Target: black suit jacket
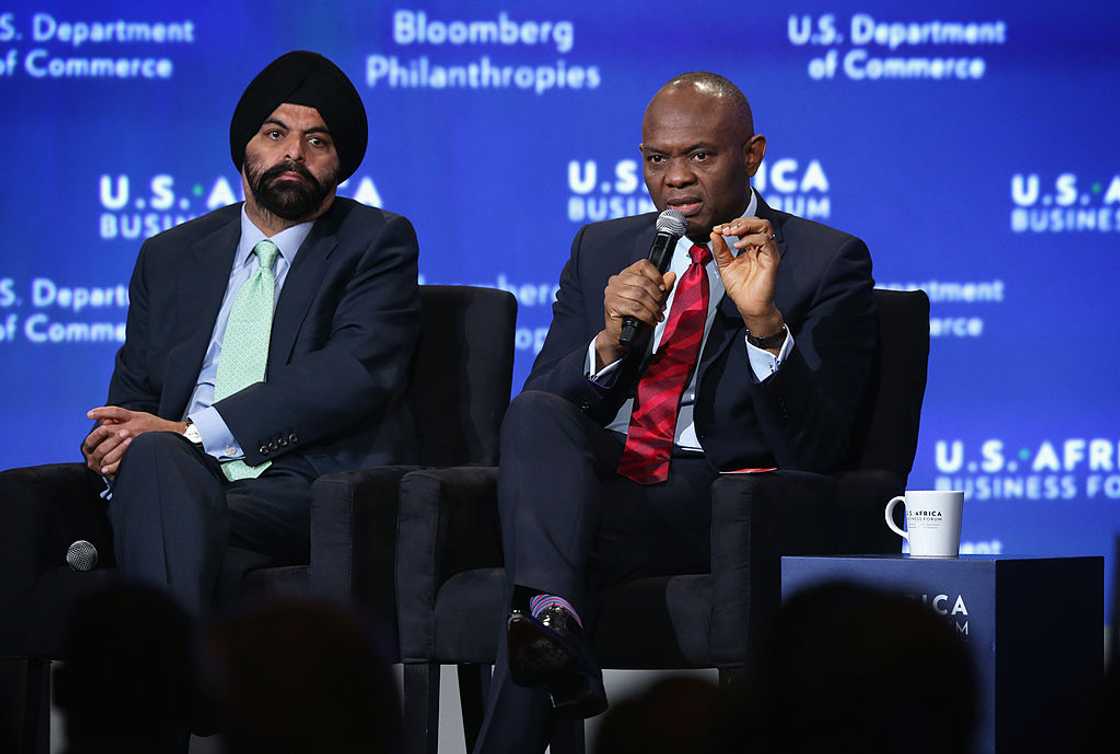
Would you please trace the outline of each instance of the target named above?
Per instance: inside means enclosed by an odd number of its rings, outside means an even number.
[[[778,372],[760,384],[749,363],[743,321],[729,297],[722,299],[700,359],[694,418],[699,439],[709,461],[719,470],[765,466],[826,472],[842,467],[851,457],[853,425],[867,389],[878,338],[870,255],[865,244],[859,239],[826,226],[771,209],[760,198],[757,216],[771,221],[781,257],[775,300],[794,336],[795,347]],[[648,346],[631,350],[615,381],[605,389],[587,379],[584,370],[590,340],[604,327],[603,293],[608,277],[646,256],[654,234],[655,213],[587,225],[575,237],[570,258],[563,271],[549,335],[524,387],[564,395],[601,424],[607,425],[627,398],[634,396],[637,380],[648,359]]]
[[[302,453],[318,473],[411,460],[414,430],[401,400],[419,328],[417,273],[418,244],[413,228],[406,218],[337,197],[329,211],[317,220],[289,270],[274,313],[265,380],[214,403],[252,466],[294,452]],[[240,203],[217,210],[153,237],[143,244],[131,281],[126,340],[117,355],[107,403],[180,421],[193,391],[226,289],[240,234]]]

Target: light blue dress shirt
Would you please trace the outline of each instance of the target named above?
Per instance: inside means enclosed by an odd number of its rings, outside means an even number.
[[[682,394],[673,443],[683,449],[703,451],[695,430],[693,405],[695,401],[698,369],[693,371],[690,382]],[[788,356],[795,342],[787,328],[787,334],[777,356],[746,341],[746,349],[752,369],[760,383],[771,376]],[[713,257],[705,267],[709,282],[709,302],[700,354],[704,348],[720,302],[726,292]],[[584,371],[592,381],[607,386],[620,361],[614,362],[593,373],[596,362],[595,342],[593,338],[590,344]],[[690,250],[694,242],[683,236],[675,247],[669,270],[676,272],[678,281],[691,264]],[[633,405],[633,398],[626,400],[606,428],[624,434],[628,432]],[[668,319],[657,323],[652,335],[652,348],[657,349]],[[752,189],[751,199],[742,217],[755,217],[758,204],[757,196]],[[740,252],[732,245],[738,241],[738,237],[724,236],[728,246],[734,255]],[[667,299],[665,311],[670,312],[676,291],[675,287]]]
[[[314,224],[310,221],[293,226],[271,237],[266,236],[249,218],[243,205],[241,213],[241,234],[225,293],[196,384],[184,416],[197,427],[206,453],[221,461],[243,458],[244,452],[217,409],[213,406],[215,381],[225,332],[231,307],[239,288],[257,271],[259,264],[253,249],[260,240],[270,239],[279,249],[275,267],[275,302],[278,302],[287,273]]]

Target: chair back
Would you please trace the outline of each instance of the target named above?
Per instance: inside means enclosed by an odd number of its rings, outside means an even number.
[[[516,313],[516,301],[510,293],[496,289],[466,286],[425,285],[420,287],[421,309],[421,331],[406,397],[415,425],[419,464],[427,466],[493,465],[498,461],[499,429],[509,402],[512,378]]]
[[[894,471],[905,482],[912,468],[917,446],[921,411],[926,384],[930,341],[929,328],[930,301],[924,291],[902,291],[875,289],[874,294],[879,316],[879,348],[876,355],[871,384],[867,398],[867,409],[860,414],[863,418],[856,432],[856,469],[882,469]]]

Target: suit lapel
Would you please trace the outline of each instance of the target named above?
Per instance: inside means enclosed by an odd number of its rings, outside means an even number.
[[[268,362],[268,372],[287,364],[303,321],[320,285],[327,268],[327,261],[337,244],[337,213],[333,211],[318,221],[300,248],[295,260],[287,273],[274,315],[270,339]]]
[[[187,325],[183,328],[187,333],[186,338],[170,350],[161,411],[177,418],[185,408],[196,383],[210,338],[227,288],[240,235],[240,213],[232,213],[230,221],[212,233],[197,240],[189,249],[190,263],[182,266],[177,291],[177,314]]]
[[[656,225],[652,223],[639,233],[631,250],[629,260],[626,267],[642,259],[648,258],[651,246],[656,234]]]
[[[641,372],[645,370],[652,355],[652,339],[650,330],[645,330],[645,335],[639,335],[639,339],[635,344],[641,348],[633,348],[624,358],[628,368]],[[638,234],[632,247],[624,267],[648,257],[656,232],[656,223],[652,222]],[[614,274],[622,270],[620,269],[608,274]]]

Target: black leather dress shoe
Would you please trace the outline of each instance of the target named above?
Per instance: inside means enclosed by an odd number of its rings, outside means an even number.
[[[556,711],[560,716],[583,719],[603,713],[607,706],[601,671],[594,660],[580,626],[570,611],[558,606],[547,607],[537,619],[519,609],[512,612],[507,622],[508,655],[511,675],[515,683],[524,686],[546,688]]]

